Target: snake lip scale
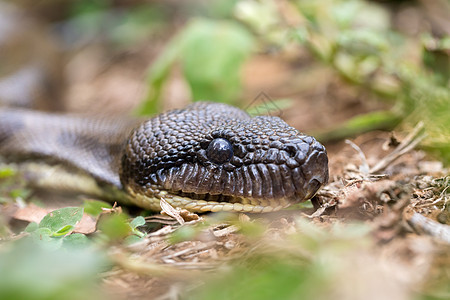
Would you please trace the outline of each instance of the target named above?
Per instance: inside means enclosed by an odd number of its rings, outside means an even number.
[[[75,115],[60,115],[40,112],[9,109],[0,109],[0,154],[5,157],[51,159],[76,168],[91,176],[102,185],[106,184],[124,192],[131,202],[146,209],[160,210],[160,200],[164,199],[173,206],[195,212],[218,211],[267,212],[277,210],[311,198],[328,181],[328,160],[325,148],[311,136],[304,135],[277,117],[267,116],[252,117],[240,109],[224,104],[204,102],[197,102],[184,108],[165,112],[147,120],[95,118]]]

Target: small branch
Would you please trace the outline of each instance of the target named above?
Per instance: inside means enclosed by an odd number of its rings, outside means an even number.
[[[410,226],[419,234],[426,234],[434,237],[450,245],[450,226],[438,223],[418,213],[414,213],[407,221]]]
[[[349,140],[345,140],[345,143],[349,145],[358,152],[359,155],[361,160],[361,164],[360,171],[366,175],[369,174],[369,165],[368,165],[366,157],[362,150],[361,150],[359,146],[356,145],[356,144]]]
[[[410,151],[426,137],[426,133],[423,132],[424,126],[423,122],[419,122],[414,129],[400,144],[397,148],[378,162],[375,166],[370,169],[369,173],[373,174],[378,172],[384,169],[388,166],[394,161],[404,154]]]
[[[127,271],[133,272],[141,275],[161,277],[167,277],[190,278],[194,278],[197,274],[196,270],[185,270],[177,268],[173,265],[169,264],[163,264],[155,262],[146,261],[141,259],[132,259],[124,253],[118,252],[119,253],[111,254],[109,257],[116,265]]]

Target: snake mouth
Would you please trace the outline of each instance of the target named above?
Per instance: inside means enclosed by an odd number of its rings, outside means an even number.
[[[283,195],[280,197],[254,197],[246,195],[234,195],[215,193],[204,193],[188,192],[180,190],[166,190],[157,185],[149,185],[144,188],[137,186],[127,186],[126,189],[131,197],[130,201],[141,207],[156,211],[161,210],[161,198],[174,207],[198,213],[207,212],[217,212],[221,211],[232,212],[238,212],[261,213],[277,211],[297,203],[305,201],[313,197],[323,184],[324,180],[319,176],[315,176],[309,181],[304,184],[304,188],[297,191],[293,194]]]
[[[188,211],[205,212],[211,211],[214,212],[224,211],[233,212],[251,212],[256,213],[276,211],[287,207],[295,203],[294,199],[285,198],[275,199],[261,199],[242,197],[237,197],[225,195],[200,194],[186,193],[171,194],[167,193],[166,195],[159,195],[173,206],[187,209]]]
[[[237,197],[225,195],[200,194],[177,192],[159,191],[155,193],[150,197],[140,193],[133,193],[133,191],[129,191],[132,196],[131,201],[142,207],[152,210],[161,210],[160,202],[161,198],[174,207],[180,208],[199,213],[206,212],[238,212],[261,213],[277,211],[299,202],[292,198],[266,199],[261,199],[242,197]]]

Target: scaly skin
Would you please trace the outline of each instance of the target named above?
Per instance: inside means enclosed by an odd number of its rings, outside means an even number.
[[[224,104],[198,102],[183,109],[166,112],[146,121],[130,120],[90,119],[86,117],[15,110],[0,110],[0,154],[19,161],[25,157],[51,159],[79,169],[92,176],[102,185],[107,184],[124,191],[136,205],[153,210],[160,210],[160,199],[165,199],[169,204],[195,212],[214,211],[231,211],[264,212],[273,211],[311,198],[328,181],[328,160],[325,148],[312,137],[304,135],[278,118],[265,116],[251,117],[241,110]]]

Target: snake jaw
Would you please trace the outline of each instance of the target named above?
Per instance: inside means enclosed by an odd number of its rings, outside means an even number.
[[[160,202],[161,198],[174,207],[180,208],[199,213],[204,212],[217,212],[222,211],[235,212],[263,213],[276,211],[312,198],[317,192],[328,180],[328,172],[316,172],[316,168],[320,169],[327,166],[327,157],[325,152],[317,151],[314,153],[310,154],[306,163],[312,166],[306,165],[307,172],[303,172],[301,168],[295,168],[291,180],[298,180],[292,183],[296,188],[296,193],[277,197],[258,198],[250,196],[221,194],[197,193],[190,191],[186,191],[178,190],[172,191],[157,184],[148,184],[144,187],[134,184],[134,188],[128,187],[128,193],[133,195],[132,199],[137,205],[148,209],[157,211],[161,210]],[[274,185],[273,189],[280,188]],[[174,182],[169,178],[168,182]],[[302,177],[297,178],[295,174]],[[168,184],[169,189],[172,186]]]
[[[239,198],[239,201],[234,203],[226,202],[210,201],[195,199],[170,193],[166,191],[154,191],[153,195],[148,195],[141,193],[137,193],[133,190],[129,188],[128,192],[131,196],[130,200],[134,202],[137,205],[153,211],[160,211],[161,209],[160,201],[163,199],[168,203],[174,207],[187,210],[198,213],[207,212],[218,212],[222,211],[227,212],[238,212],[263,213],[277,211],[292,205],[292,200],[284,198],[278,199],[261,200],[248,198]]]
[[[138,186],[133,188],[130,186],[127,187],[128,194],[131,195],[130,200],[140,207],[155,211],[161,211],[160,201],[163,199],[168,203],[174,207],[187,210],[198,213],[207,212],[217,212],[221,211],[232,212],[266,213],[280,210],[313,197],[323,184],[318,179],[314,178],[307,184],[305,189],[300,196],[296,195],[288,197],[262,199],[238,196],[187,193],[180,191],[173,191],[161,190],[160,186],[152,185],[143,188]]]

